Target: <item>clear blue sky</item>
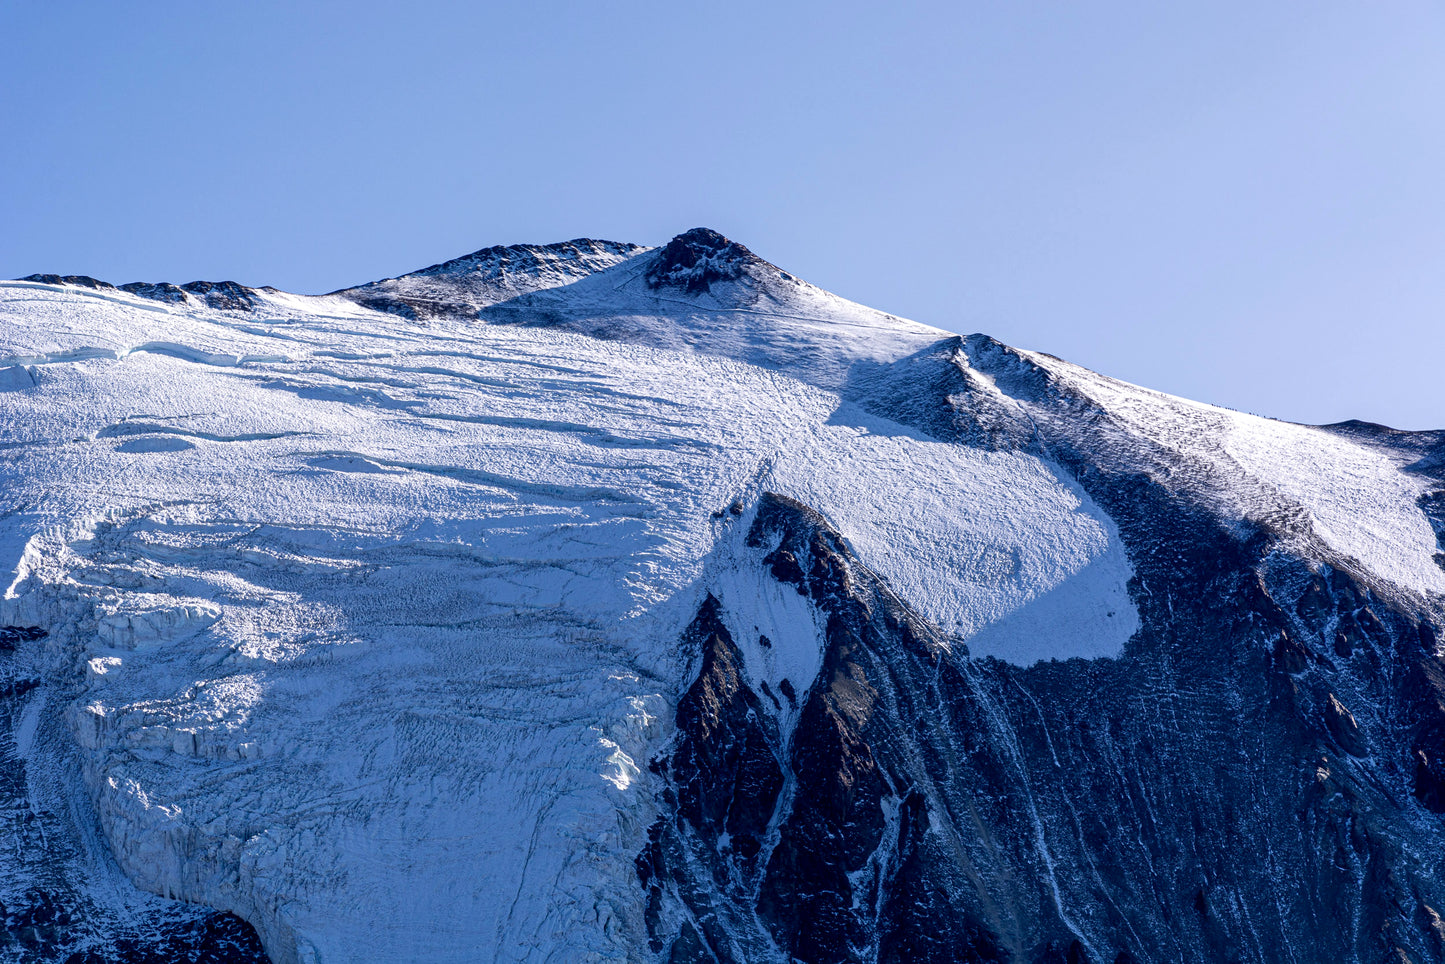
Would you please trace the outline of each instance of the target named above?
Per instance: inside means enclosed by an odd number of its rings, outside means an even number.
[[[984,332],[1161,390],[1292,420],[1326,422],[1355,416],[1407,428],[1445,428],[1445,5],[1420,0],[1259,2],[681,3],[56,3],[0,4],[0,278],[46,271],[128,280],[229,279],[315,293],[413,269],[490,244],[593,236],[655,244],[695,224],[715,227],[784,267],[842,295],[948,329]]]

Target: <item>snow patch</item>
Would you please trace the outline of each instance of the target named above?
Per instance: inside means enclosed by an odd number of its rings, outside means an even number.
[[[820,510],[848,540],[856,555],[914,608],[941,627],[966,639],[971,654],[991,656],[1023,665],[1050,658],[1117,656],[1140,624],[1126,587],[1133,572],[1112,521],[1059,469],[1031,454],[1014,451],[988,451],[935,441],[844,404],[832,418],[779,458],[766,486]]]
[[[1309,512],[1315,533],[1345,558],[1353,558],[1374,574],[1421,593],[1445,593],[1445,572],[1432,560],[1437,550],[1437,536],[1418,503],[1430,484],[1426,478],[1401,471],[1401,461],[1319,428],[1292,424],[1240,413],[1231,413],[1232,427],[1224,441],[1225,451],[1249,472],[1289,498],[1298,501]]]
[[[734,521],[721,542],[717,559],[709,568],[708,588],[721,605],[721,617],[741,655],[751,690],[773,703],[784,746],[796,725],[804,701],[821,667],[826,622],[810,601],[794,588],[775,579],[763,561],[768,549],[745,545],[745,536],[757,511],[752,508]]]

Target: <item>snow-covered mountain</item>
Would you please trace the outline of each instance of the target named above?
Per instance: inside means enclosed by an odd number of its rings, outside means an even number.
[[[1364,423],[1303,427],[1171,398],[977,335],[962,338],[849,302],[805,283],[714,232],[696,228],[655,249],[595,240],[489,249],[411,274],[314,298],[226,283],[124,285],[50,275],[0,283],[0,669],[8,851],[0,858],[1,954],[20,960],[525,961],[1421,961],[1445,956],[1445,662],[1445,433],[1400,433]]]

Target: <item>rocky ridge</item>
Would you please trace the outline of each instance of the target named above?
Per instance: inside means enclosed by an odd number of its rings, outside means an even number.
[[[478,310],[529,292],[568,284],[650,249],[636,245],[582,238],[556,244],[493,246],[395,278],[378,281],[333,293],[367,307],[412,319],[450,316],[473,317]]]

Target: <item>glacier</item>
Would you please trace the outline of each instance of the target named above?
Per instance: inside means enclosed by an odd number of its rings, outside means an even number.
[[[71,276],[0,283],[0,626],[27,630],[8,657],[10,737],[24,777],[15,809],[58,841],[0,858],[0,902],[13,909],[57,875],[98,920],[124,920],[180,901],[236,915],[275,962],[723,959],[825,959],[836,951],[792,944],[762,902],[719,938],[701,925],[685,879],[729,879],[753,901],[774,886],[729,829],[676,838],[689,870],[659,856],[639,881],[639,855],[666,845],[672,784],[685,785],[672,749],[697,741],[677,716],[707,672],[763,726],[778,790],[747,832],[783,854],[806,772],[788,765],[837,666],[837,603],[777,560],[801,529],[835,534],[814,561],[860,591],[864,615],[929,640],[927,660],[977,680],[1022,680],[1119,663],[1150,634],[1143,546],[1084,463],[1165,485],[1245,541],[1264,528],[1278,536],[1251,571],[1294,585],[1348,571],[1403,617],[1437,625],[1445,604],[1439,528],[1423,507],[1441,487],[1428,451],[1365,431],[1292,425],[1160,395],[979,336],[961,337],[854,304],[811,285],[702,228],[655,248],[589,240],[488,250],[416,273],[318,297],[229,286],[111,285]],[[1030,836],[1039,840],[1061,933],[1089,959],[1105,960],[1105,925],[1090,925],[1047,841],[1060,831],[1036,805]],[[939,814],[949,791],[942,780],[927,804],[898,785],[880,793],[877,819],[907,839],[909,807]],[[899,873],[902,845],[875,850],[847,887]],[[885,959],[886,926],[854,940],[858,959]],[[76,932],[66,952],[107,946],[103,928]],[[1020,736],[1008,767],[1033,758]]]

